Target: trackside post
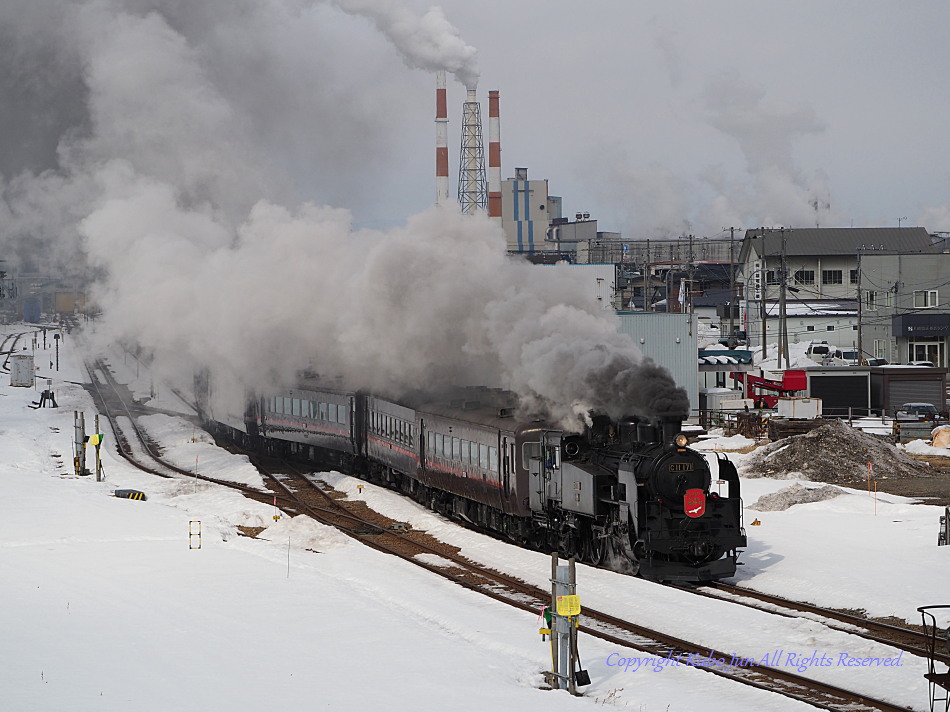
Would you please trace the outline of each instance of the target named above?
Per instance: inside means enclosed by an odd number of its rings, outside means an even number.
[[[574,558],[569,559],[567,566],[559,565],[558,555],[555,551],[552,555],[552,597],[550,609],[551,620],[549,629],[551,638],[552,670],[546,676],[551,687],[558,689],[566,689],[573,695],[577,695],[577,687],[590,684],[590,679],[586,670],[577,670],[580,662],[577,645],[577,631],[581,609],[579,597],[576,593],[576,572]]]

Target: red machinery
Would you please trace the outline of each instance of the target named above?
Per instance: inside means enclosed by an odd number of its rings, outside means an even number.
[[[782,374],[782,380],[775,380],[740,372],[734,372],[730,374],[735,382],[743,384],[743,390],[749,398],[753,398],[757,407],[775,408],[780,397],[792,395],[798,392],[807,391],[807,378],[805,370],[784,370]]]

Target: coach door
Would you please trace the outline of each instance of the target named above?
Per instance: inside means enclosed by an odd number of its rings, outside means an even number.
[[[505,500],[510,494],[510,470],[512,465],[509,446],[507,438],[502,438],[500,452],[502,453],[501,464],[500,462],[503,490]]]

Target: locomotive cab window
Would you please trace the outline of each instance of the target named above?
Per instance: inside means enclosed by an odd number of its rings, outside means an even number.
[[[522,448],[522,466],[525,470],[530,469],[530,463],[532,459],[541,459],[541,446],[540,442],[524,442]]]

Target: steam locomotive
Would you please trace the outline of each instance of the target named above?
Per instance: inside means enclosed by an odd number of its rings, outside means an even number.
[[[516,543],[660,581],[695,582],[715,580],[735,575],[739,550],[746,545],[737,471],[721,454],[715,479],[705,456],[689,448],[679,419],[612,419],[594,414],[583,433],[565,432],[543,421],[517,418],[514,395],[497,389],[465,388],[439,398],[412,396],[394,400],[305,378],[297,386],[268,395],[227,399],[218,397],[206,375],[196,380],[199,411],[212,432],[251,450],[331,467],[399,491],[439,513],[493,532]]]

